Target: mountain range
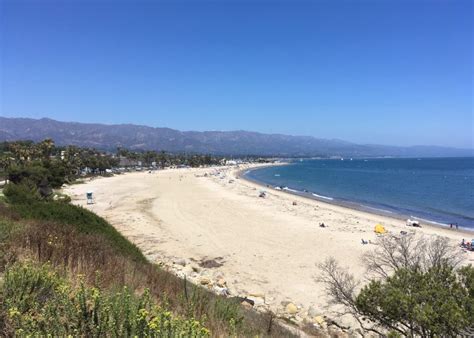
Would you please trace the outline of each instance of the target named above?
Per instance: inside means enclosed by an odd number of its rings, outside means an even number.
[[[474,149],[463,149],[433,146],[418,146],[404,147],[367,144],[362,145],[335,139],[323,139],[307,136],[293,136],[278,134],[268,134],[246,131],[180,131],[172,129],[129,124],[121,124],[113,125],[57,121],[50,119],[10,118],[0,117],[0,141],[30,140],[39,141],[51,137],[57,145],[75,145],[106,150],[114,150],[119,147],[135,150],[152,150],[174,152],[205,153],[220,155],[240,156],[245,155],[291,157],[335,156],[352,157],[377,157],[382,156],[405,157],[451,157],[474,156]]]

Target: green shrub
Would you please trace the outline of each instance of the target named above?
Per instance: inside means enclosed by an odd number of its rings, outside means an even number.
[[[21,183],[16,184],[14,183],[10,183],[5,187],[3,191],[6,198],[9,203],[16,204],[29,204],[40,200],[40,196],[37,189],[36,185],[32,182],[28,180],[25,180]]]
[[[360,312],[368,317],[376,319],[388,326],[394,323],[409,328],[410,332],[432,336],[450,336],[469,326],[474,324],[473,313],[469,313],[468,306],[473,300],[469,295],[466,288],[459,282],[456,272],[451,266],[440,266],[425,272],[414,269],[400,269],[384,281],[372,281],[362,289],[355,302]]]
[[[39,163],[32,163],[27,166],[23,165],[24,166],[18,166],[18,165],[10,167],[8,171],[8,178],[11,182],[15,184],[19,184],[26,180],[30,181],[37,185],[39,185],[41,181],[48,177],[48,169],[43,166]]]
[[[170,312],[154,304],[151,300],[147,290],[139,297],[135,295],[125,288],[119,292],[108,294],[96,287],[86,287],[82,282],[78,288],[73,288],[47,265],[37,266],[27,263],[14,265],[6,271],[4,283],[2,288],[7,326],[13,334],[22,336],[26,335],[39,336],[64,336],[68,335],[94,337],[104,336],[109,337],[163,337],[208,337],[210,332],[195,320],[187,320],[173,316]]]
[[[47,182],[47,184],[53,188],[59,188],[66,182],[67,170],[62,162],[54,161],[56,162],[40,162],[39,161],[21,165],[15,165],[8,169],[8,179],[13,183],[17,184],[21,183],[25,180],[29,180],[38,186],[43,182]]]

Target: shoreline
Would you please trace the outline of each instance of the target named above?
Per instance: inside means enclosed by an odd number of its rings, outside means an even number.
[[[314,196],[312,192],[307,193],[300,191],[294,191],[286,189],[278,190],[269,184],[246,176],[248,174],[252,171],[272,166],[274,165],[265,165],[267,166],[256,167],[244,169],[237,171],[236,176],[242,179],[266,189],[270,189],[273,191],[280,191],[286,193],[291,196],[298,196],[310,200],[356,211],[368,213],[384,217],[392,218],[396,220],[406,221],[408,219],[414,219],[418,221],[422,227],[430,227],[452,231],[472,236],[474,236],[474,229],[462,227],[457,228],[449,228],[449,224],[443,224],[439,222],[426,219],[417,216],[404,214],[376,208],[369,205],[363,205],[355,201],[342,201],[329,197],[319,196],[321,197]],[[274,166],[292,165],[288,161],[287,163],[275,164]]]

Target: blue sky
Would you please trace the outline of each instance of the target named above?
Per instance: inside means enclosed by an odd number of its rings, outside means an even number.
[[[473,148],[474,123],[473,110],[473,6],[471,1],[410,1],[406,0],[342,1],[110,1],[23,1],[1,0],[0,5],[1,19],[0,115],[14,117],[48,117],[65,121],[142,124],[188,130],[247,130],[342,139],[356,142],[400,145],[431,144]]]

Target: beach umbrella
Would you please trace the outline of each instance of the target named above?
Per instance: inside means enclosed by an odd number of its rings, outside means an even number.
[[[383,225],[381,224],[377,224],[374,229],[374,232],[378,234],[383,234],[387,232],[387,231]]]

